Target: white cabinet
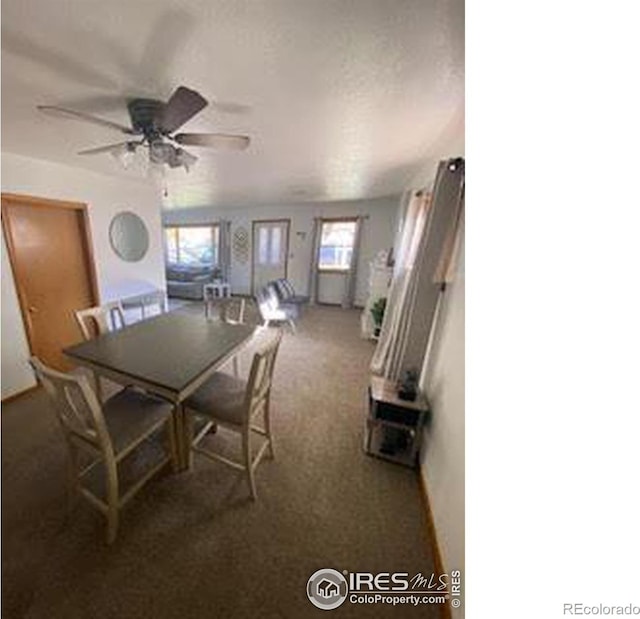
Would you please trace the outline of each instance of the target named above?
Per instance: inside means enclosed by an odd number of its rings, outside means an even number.
[[[383,262],[377,260],[370,263],[370,268],[368,292],[367,300],[361,318],[361,329],[362,337],[371,339],[374,338],[374,325],[373,318],[370,311],[374,303],[380,298],[386,298],[387,296],[393,273],[393,268],[388,266]]]

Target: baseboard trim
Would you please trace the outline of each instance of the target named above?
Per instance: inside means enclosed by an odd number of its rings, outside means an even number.
[[[342,304],[340,303],[333,303],[316,301],[314,305],[329,307],[333,307],[342,308]],[[350,308],[346,308],[349,309],[355,309],[360,310],[364,309],[364,306],[363,306],[355,304]]]
[[[0,404],[4,405],[8,404],[15,400],[36,390],[40,385],[36,383],[36,384],[11,395],[7,396],[1,400]]]
[[[436,575],[444,574],[444,565],[442,560],[442,556],[438,542],[434,520],[430,502],[427,484],[424,474],[420,471],[418,472],[420,491],[424,508],[426,523],[426,533],[432,556],[434,568]],[[440,619],[452,619],[451,610],[449,603],[440,605]]]

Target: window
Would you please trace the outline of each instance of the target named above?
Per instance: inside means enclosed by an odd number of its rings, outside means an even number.
[[[319,267],[320,270],[334,270],[345,271],[349,270],[353,251],[357,222],[356,220],[326,220],[322,222]]]
[[[259,229],[258,244],[258,263],[261,265],[277,265],[281,264],[282,256],[282,249],[281,245],[282,239],[282,229],[278,226],[261,226]]]
[[[219,226],[181,226],[179,227],[165,227],[165,238],[167,261],[170,263],[190,265],[217,265],[219,260]]]

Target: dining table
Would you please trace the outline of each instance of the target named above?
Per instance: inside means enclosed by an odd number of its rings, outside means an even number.
[[[106,378],[123,385],[139,387],[149,393],[174,403],[174,421],[173,428],[176,450],[176,470],[181,471],[190,467],[191,437],[184,407],[185,400],[197,390],[204,382],[248,345],[263,327],[244,324],[230,324],[223,321],[174,311],[155,316],[64,349],[64,353],[77,365],[89,368],[95,375]]]

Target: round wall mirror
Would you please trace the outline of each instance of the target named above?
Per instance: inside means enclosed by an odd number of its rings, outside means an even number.
[[[114,216],[111,222],[109,233],[111,246],[115,253],[125,261],[134,262],[141,260],[147,253],[149,245],[149,238],[148,231],[145,224],[141,218],[133,212],[127,211],[123,211]]]

